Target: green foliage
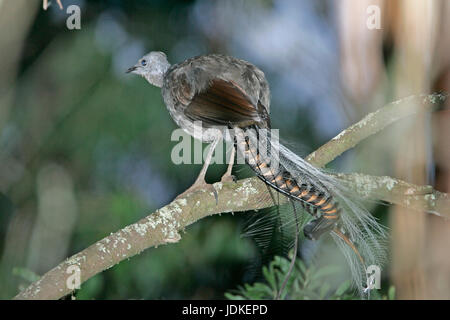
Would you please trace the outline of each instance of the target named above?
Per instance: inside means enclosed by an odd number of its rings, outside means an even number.
[[[388,291],[387,298],[390,300],[395,300],[395,295],[396,291],[394,286],[390,286]]]
[[[13,275],[18,277],[25,281],[29,284],[36,281],[40,279],[40,276],[35,273],[32,271],[26,268],[15,267],[14,269],[13,267],[12,273]]]
[[[351,288],[351,284],[349,280],[344,281],[336,287],[332,287],[327,280],[339,274],[339,268],[334,266],[329,266],[318,268],[312,266],[306,266],[304,262],[298,259],[286,285],[281,295],[281,299],[306,300],[328,299],[339,300],[357,299],[358,297],[353,294]],[[274,299],[276,296],[288,272],[290,263],[288,259],[276,256],[272,262],[267,266],[263,266],[263,272],[264,282],[257,282],[251,285],[247,284],[241,286],[234,292],[229,292],[225,294],[225,298],[233,300],[258,299]]]
[[[341,270],[338,266],[330,265],[319,268],[313,265],[307,266],[302,260],[297,259],[295,265],[284,289],[279,299],[302,300],[352,300],[361,298],[352,287],[350,280],[340,281]],[[275,256],[268,266],[262,267],[263,281],[250,284],[245,284],[232,291],[225,293],[226,298],[232,300],[254,300],[275,299],[287,275],[291,261],[290,260],[279,256]],[[376,290],[372,290],[367,298],[371,300],[395,300],[395,287],[390,285],[386,292]]]

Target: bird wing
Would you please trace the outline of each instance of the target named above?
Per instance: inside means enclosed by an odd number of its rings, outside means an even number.
[[[251,100],[242,88],[241,88],[234,82],[217,78],[212,80],[207,88],[194,95],[184,111],[185,115],[190,119],[194,121],[201,121],[206,124],[244,127],[256,124],[263,127],[269,127],[269,117],[266,110],[258,100],[258,105],[252,104]]]

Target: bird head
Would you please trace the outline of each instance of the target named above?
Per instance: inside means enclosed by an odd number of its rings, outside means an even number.
[[[143,56],[134,66],[128,68],[127,73],[132,73],[140,75],[146,79],[149,83],[158,87],[162,87],[164,74],[169,69],[170,65],[165,54],[159,51],[153,51]]]

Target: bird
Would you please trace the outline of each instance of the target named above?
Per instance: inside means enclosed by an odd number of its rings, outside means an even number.
[[[170,64],[165,53],[158,51],[152,51],[141,58],[127,72],[142,76],[152,85],[161,88],[162,97],[169,113],[177,125],[196,139],[211,145],[205,159],[204,164],[195,182],[183,195],[201,188],[212,188],[205,180],[205,175],[211,160],[213,152],[221,138],[228,136],[233,142],[233,147],[226,172],[220,181],[230,181],[235,154],[240,155],[260,179],[273,190],[287,196],[290,201],[298,203],[311,215],[311,219],[303,227],[304,236],[311,240],[317,240],[324,234],[331,233],[349,262],[356,285],[362,291],[366,264],[381,264],[385,254],[381,239],[385,237],[384,229],[363,206],[349,196],[348,188],[332,175],[311,165],[302,158],[278,142],[271,139],[270,102],[271,98],[269,85],[262,70],[248,61],[221,54],[210,54],[193,57],[176,64]],[[229,130],[232,134],[226,135]]]

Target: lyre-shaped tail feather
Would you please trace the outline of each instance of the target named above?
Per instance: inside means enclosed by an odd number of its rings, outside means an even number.
[[[349,264],[355,285],[362,294],[366,280],[366,265],[376,265],[381,266],[384,261],[385,253],[384,241],[386,237],[385,230],[357,200],[352,198],[351,193],[342,182],[333,176],[311,165],[274,139],[269,131],[253,127],[235,130],[235,141],[239,154],[265,183],[277,191],[300,203],[314,218],[303,227],[304,233],[307,238],[316,239],[325,233],[330,233],[342,251]]]
[[[349,246],[357,256],[362,264],[364,265],[365,264],[364,260],[356,247],[353,243],[346,235],[342,233],[339,229],[335,228],[334,230],[333,228],[333,233],[335,234]]]

